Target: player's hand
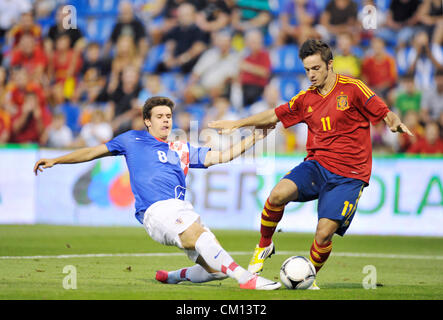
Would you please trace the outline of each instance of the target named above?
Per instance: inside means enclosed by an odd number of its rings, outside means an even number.
[[[409,130],[405,124],[401,123],[396,126],[390,128],[392,132],[405,133],[406,133],[410,136],[414,136],[410,130]]]
[[[212,121],[208,123],[208,127],[211,128],[218,129],[218,133],[221,134],[229,134],[236,130],[238,128],[236,125],[236,121],[230,120],[215,120],[217,121]]]
[[[36,176],[38,173],[38,171],[43,172],[43,169],[50,168],[54,166],[55,164],[55,160],[53,159],[41,159],[36,162],[36,163],[33,170]]]

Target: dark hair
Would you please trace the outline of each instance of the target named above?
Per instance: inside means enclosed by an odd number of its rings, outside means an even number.
[[[171,109],[171,113],[172,112],[175,106],[174,102],[170,99],[166,97],[156,96],[147,99],[143,107],[143,120],[148,119],[150,119],[152,109],[157,106],[167,106]]]
[[[320,40],[309,39],[304,42],[300,48],[299,53],[299,58],[303,61],[306,57],[320,53],[320,55],[323,61],[324,61],[327,65],[329,61],[333,59],[333,55],[331,50],[329,46],[324,42]]]

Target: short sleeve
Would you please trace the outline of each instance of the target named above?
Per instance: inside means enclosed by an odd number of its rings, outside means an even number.
[[[365,117],[374,125],[385,117],[389,111],[389,109],[382,99],[379,97],[361,81],[357,80],[354,87],[354,104]]]
[[[126,154],[126,147],[125,138],[127,134],[128,133],[124,133],[120,135],[119,135],[106,143],[105,144],[110,152],[115,156],[119,155],[123,155]]]
[[[204,164],[207,153],[207,152],[211,150],[211,148],[205,147],[195,147],[191,145],[188,142],[189,154],[189,167],[192,168],[206,168]]]
[[[292,98],[288,103],[280,105],[279,107],[275,108],[275,113],[277,117],[282,123],[285,128],[287,128],[303,121],[304,120],[303,113],[303,103],[305,91],[301,91],[301,92]]]

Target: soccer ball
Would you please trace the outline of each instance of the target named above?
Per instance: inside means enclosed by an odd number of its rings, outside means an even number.
[[[307,289],[311,286],[314,281],[316,276],[316,272],[314,267],[311,261],[302,256],[293,256],[284,261],[280,270],[280,278],[282,282],[287,288],[292,289]]]

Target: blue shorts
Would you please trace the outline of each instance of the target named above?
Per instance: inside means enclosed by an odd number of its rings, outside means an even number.
[[[335,232],[342,237],[348,228],[354,216],[362,192],[367,183],[361,180],[341,176],[333,173],[323,167],[316,160],[307,160],[298,165],[285,175],[282,179],[288,179],[292,181],[297,185],[299,194],[296,202],[304,202],[318,199],[318,219],[325,218],[338,221],[340,225],[339,229]]]

